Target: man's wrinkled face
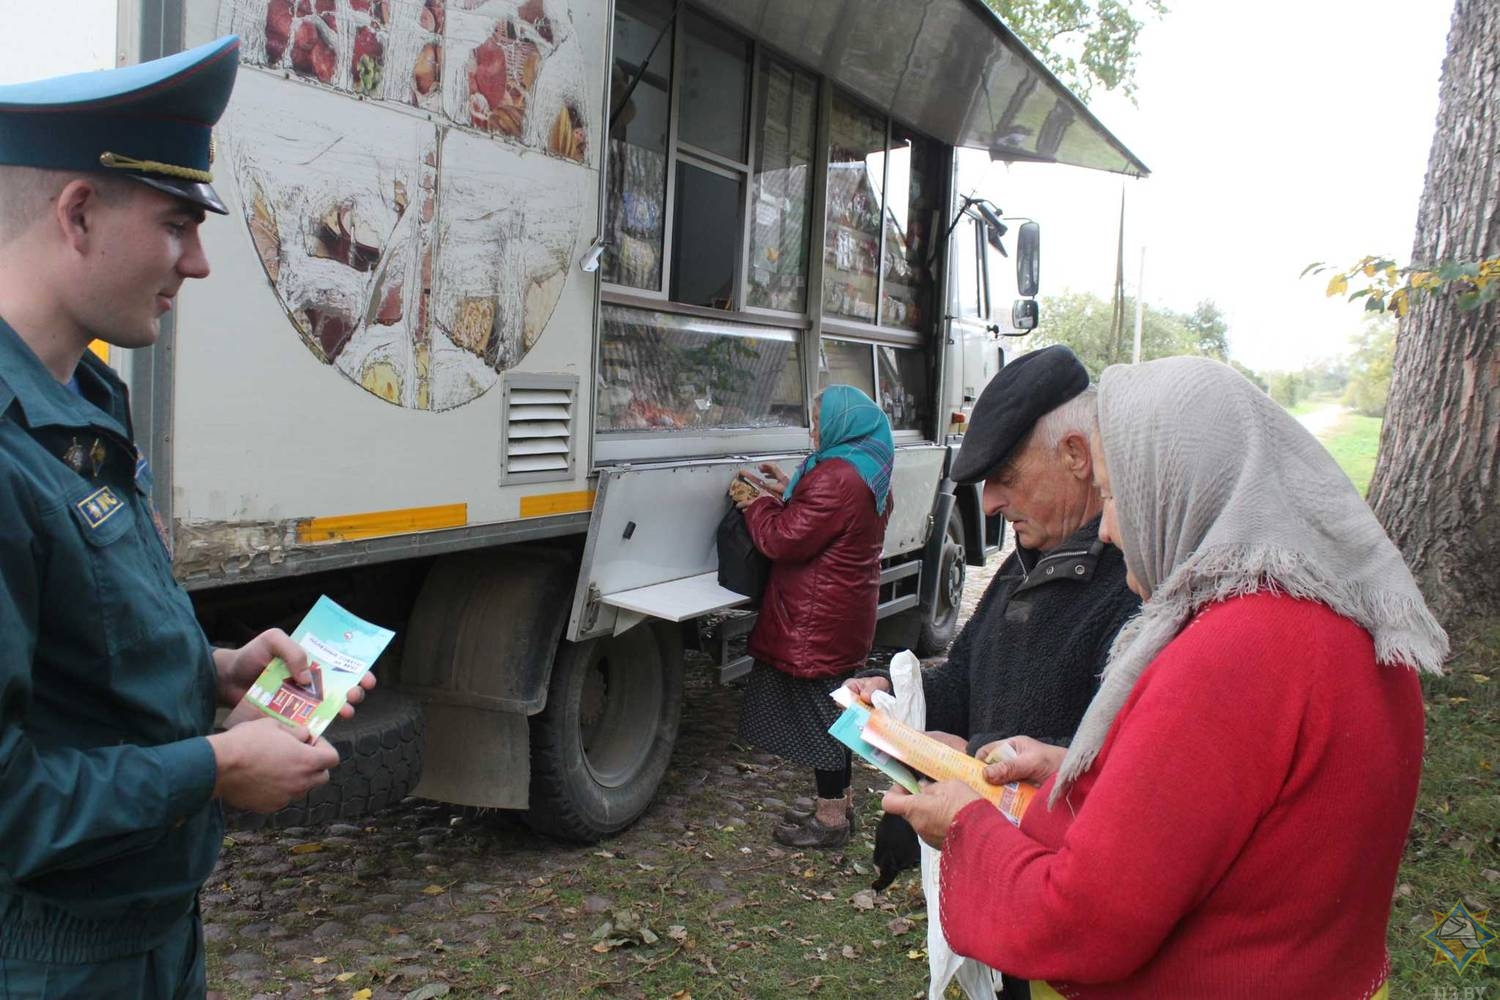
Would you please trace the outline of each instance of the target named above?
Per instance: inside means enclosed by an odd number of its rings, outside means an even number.
[[[1059,546],[1097,512],[1090,475],[1080,476],[1076,460],[1071,467],[1066,457],[1071,449],[1075,454],[1081,444],[1086,455],[1086,444],[1079,435],[1070,435],[1053,450],[1029,437],[1005,463],[985,480],[982,495],[983,508],[988,516],[1002,515],[1011,523],[1018,545],[1045,553]]]

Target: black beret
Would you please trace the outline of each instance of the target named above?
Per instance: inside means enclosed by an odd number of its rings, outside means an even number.
[[[1089,384],[1088,370],[1066,346],[1054,345],[1022,356],[1004,366],[984,388],[973,408],[961,448],[953,463],[950,475],[956,482],[966,484],[984,480],[1005,462],[1042,416],[1083,392]]]

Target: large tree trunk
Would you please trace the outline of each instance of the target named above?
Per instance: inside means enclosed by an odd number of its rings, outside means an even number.
[[[1461,311],[1451,290],[1417,297],[1398,334],[1390,396],[1370,498],[1376,513],[1406,557],[1421,588],[1440,617],[1450,624],[1476,615],[1500,615],[1500,310],[1495,302],[1477,311]],[[1439,108],[1413,251],[1413,264],[1500,257],[1500,0],[1457,0],[1442,75]]]

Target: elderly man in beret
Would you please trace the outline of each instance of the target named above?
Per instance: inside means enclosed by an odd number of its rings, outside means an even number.
[[[985,757],[998,742],[1023,734],[1067,746],[1094,694],[1115,634],[1139,608],[1139,599],[1128,590],[1122,553],[1098,539],[1102,502],[1094,483],[1089,444],[1096,401],[1085,367],[1069,349],[1059,344],[1022,356],[1004,367],[981,392],[951,474],[958,483],[983,482],[982,501],[986,515],[1003,515],[1015,531],[1016,548],[1000,567],[974,613],[952,645],[946,661],[922,671],[928,728],[951,744]],[[891,690],[888,672],[872,670],[847,683],[865,701],[874,690]],[[1025,984],[1007,980],[1006,996],[1026,996]]]
[[[170,558],[152,512],[150,471],[134,441],[125,384],[88,349],[95,339],[121,349],[151,346],[181,284],[209,273],[197,230],[207,211],[226,212],[210,183],[211,130],[228,101],[237,68],[238,39],[228,38],[169,58],[117,70],[0,87],[0,885],[0,997],[201,998],[207,986],[196,895],[215,864],[223,836],[220,803],[270,812],[326,780],[339,755],[328,745],[266,717],[211,735],[216,705],[233,706],[274,655],[306,678],[306,654],[283,633],[272,629],[239,649],[211,649],[184,591],[172,579]]]

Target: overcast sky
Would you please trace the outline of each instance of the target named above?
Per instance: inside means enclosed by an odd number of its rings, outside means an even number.
[[[1262,0],[1254,4],[1217,0],[1170,0],[1171,14],[1142,33],[1137,107],[1107,94],[1091,102],[1100,119],[1153,170],[1141,183],[1072,168],[995,164],[987,175],[985,193],[1009,214],[1033,216],[1043,224],[1043,296],[1073,289],[1109,296],[1114,282],[1120,191],[1127,197],[1126,280],[1132,295],[1140,275],[1141,248],[1145,246],[1144,301],[1184,312],[1210,298],[1227,313],[1233,356],[1258,369],[1290,368],[1345,351],[1362,318],[1358,307],[1323,298],[1323,281],[1297,278],[1311,261],[1353,261],[1370,252],[1408,258],[1431,138],[1451,3],[1444,0]],[[0,83],[113,65],[116,0],[0,0]]]
[[[1109,297],[1114,284],[1120,193],[1126,191],[1126,283],[1131,295],[1140,277],[1140,249],[1145,245],[1144,300],[1184,312],[1211,298],[1229,317],[1232,355],[1255,369],[1287,369],[1344,350],[1363,320],[1359,306],[1324,298],[1325,279],[1297,277],[1312,261],[1353,262],[1370,252],[1408,261],[1436,111],[1438,86],[1452,4],[1449,0],[1262,0],[1253,4],[1216,0],[1169,0],[1171,14],[1142,33],[1137,107],[1105,94],[1090,102],[1097,115],[1153,172],[1145,181],[1047,165],[993,165],[985,192],[1009,214],[1030,215],[1043,223],[1042,295],[1077,289]]]

